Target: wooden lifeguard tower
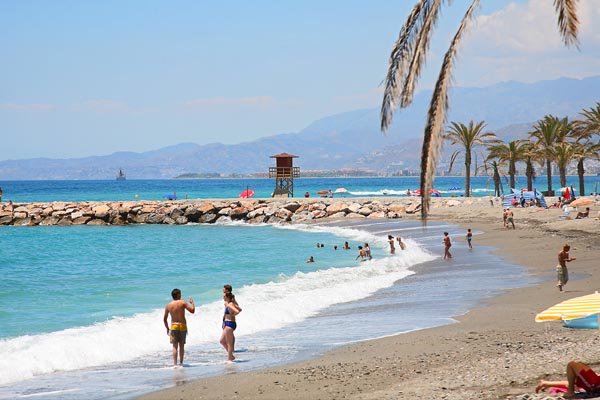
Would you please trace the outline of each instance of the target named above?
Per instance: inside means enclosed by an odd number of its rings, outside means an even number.
[[[294,178],[300,176],[299,167],[293,167],[293,158],[298,158],[298,156],[286,153],[282,153],[269,157],[276,159],[276,167],[269,167],[269,178],[276,178],[276,187],[271,197],[293,197],[294,191]]]

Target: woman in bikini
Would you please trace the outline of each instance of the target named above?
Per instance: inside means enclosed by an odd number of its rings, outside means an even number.
[[[225,309],[223,321],[223,331],[220,340],[220,344],[224,347],[228,354],[228,361],[232,361],[236,359],[233,355],[235,343],[234,331],[237,326],[235,319],[235,315],[239,314],[240,310],[236,305],[234,295],[228,291],[223,297],[225,305]]]

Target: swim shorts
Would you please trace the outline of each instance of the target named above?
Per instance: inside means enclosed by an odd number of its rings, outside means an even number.
[[[187,330],[187,325],[184,323],[173,323],[171,324],[170,333],[170,341],[172,344],[176,343],[180,343],[185,344],[186,342]]]
[[[556,266],[557,278],[559,284],[561,285],[565,285],[568,281],[569,280],[568,271],[566,267],[562,267],[560,264]]]

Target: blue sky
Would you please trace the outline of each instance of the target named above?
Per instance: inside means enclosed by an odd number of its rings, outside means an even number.
[[[206,143],[239,143],[274,134],[296,132],[321,117],[355,109],[379,107],[381,99],[381,83],[386,73],[389,53],[413,1],[406,0],[252,1],[211,2],[191,1],[23,1],[0,1],[0,117],[2,134],[0,160],[41,157],[66,158],[108,154],[118,151],[146,151],[183,142]],[[600,7],[591,0],[580,0],[581,30],[581,51],[563,48],[558,34],[551,0],[494,1],[482,1],[479,16],[462,46],[454,81],[460,86],[485,86],[508,80],[528,82],[565,76],[579,78],[600,74],[600,29],[591,22],[600,20]],[[445,7],[419,89],[428,89],[434,84],[441,58],[470,1],[455,0],[452,6]]]

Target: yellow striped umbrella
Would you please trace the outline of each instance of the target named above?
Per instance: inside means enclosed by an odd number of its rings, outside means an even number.
[[[536,315],[535,320],[536,322],[540,322],[556,320],[570,320],[587,317],[596,314],[600,314],[600,294],[596,292],[593,294],[587,295],[566,300],[547,309]]]

